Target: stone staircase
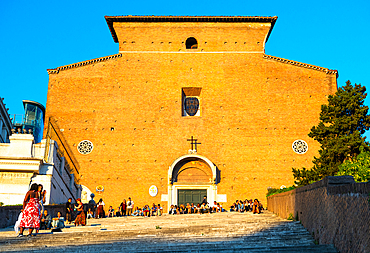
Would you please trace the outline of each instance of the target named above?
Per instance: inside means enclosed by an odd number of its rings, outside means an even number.
[[[0,231],[0,251],[5,252],[13,251],[32,252],[40,251],[45,252],[218,252],[318,252],[323,253],[338,252],[332,245],[316,245],[312,237],[306,229],[298,222],[284,220],[265,210],[263,214],[255,215],[248,213],[229,213],[181,215],[166,215],[159,217],[125,217],[88,220],[88,225],[84,227],[67,227],[60,233],[52,233],[43,229],[38,236],[17,238],[14,231]]]

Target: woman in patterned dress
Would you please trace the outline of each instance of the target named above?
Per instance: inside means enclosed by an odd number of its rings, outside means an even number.
[[[38,186],[36,183],[32,184],[30,189],[27,193],[24,200],[23,205],[24,212],[20,223],[20,232],[18,236],[18,237],[22,237],[23,236],[23,232],[25,228],[29,228],[29,234],[26,236],[32,236],[32,233],[33,229],[39,229],[40,227],[40,207],[39,200],[37,192],[38,188]]]
[[[42,215],[44,212],[44,207],[46,191],[47,190],[43,190],[43,186],[42,184],[38,184],[37,196],[38,196],[40,207],[40,220],[42,216]],[[40,229],[36,229],[36,234],[38,234],[39,230]]]
[[[75,220],[75,226],[81,225],[84,226],[86,225],[86,218],[85,213],[83,209],[83,205],[80,198],[79,198],[75,201],[77,201],[76,210],[77,208],[77,216]]]

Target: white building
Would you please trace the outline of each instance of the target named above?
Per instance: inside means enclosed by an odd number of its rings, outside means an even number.
[[[65,203],[70,196],[74,200],[81,197],[81,185],[78,183],[79,177],[78,173],[63,155],[64,152],[60,152],[56,141],[43,139],[41,143],[35,144],[33,134],[13,134],[9,137],[10,143],[0,143],[0,201],[5,205],[22,204],[26,193],[32,183],[42,184],[46,193],[46,204],[56,204]]]
[[[8,110],[3,102],[4,98],[0,98],[0,143],[9,143],[9,137],[11,133],[12,125],[10,117],[8,113]]]

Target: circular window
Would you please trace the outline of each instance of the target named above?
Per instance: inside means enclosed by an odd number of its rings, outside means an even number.
[[[308,146],[306,142],[302,140],[297,140],[293,142],[292,147],[293,151],[298,154],[303,154],[307,152],[308,150]]]
[[[91,153],[93,149],[93,145],[91,141],[87,140],[83,140],[85,141],[81,141],[78,145],[77,148],[79,152],[79,153],[83,154],[87,154]]]

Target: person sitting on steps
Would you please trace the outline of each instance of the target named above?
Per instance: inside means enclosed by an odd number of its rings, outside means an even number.
[[[258,199],[255,199],[253,203],[253,208],[252,206],[253,211],[252,209],[253,214],[260,214],[261,212],[260,205]]]
[[[114,210],[111,205],[108,210],[108,217],[114,217]]]
[[[48,229],[52,228],[51,227],[51,216],[49,215],[47,210],[45,210],[41,218],[40,228],[43,229],[43,228]]]
[[[57,217],[53,218],[52,224],[53,230],[52,232],[61,232],[61,229],[65,227],[64,221],[64,217],[61,217],[61,213],[59,211],[57,214]]]

